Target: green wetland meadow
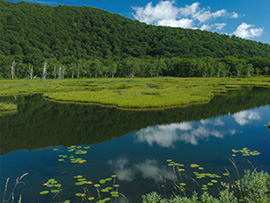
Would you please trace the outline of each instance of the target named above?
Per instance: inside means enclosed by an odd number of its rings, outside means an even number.
[[[82,202],[103,203],[229,203],[270,203],[270,69],[270,44],[243,39],[234,35],[229,35],[195,29],[166,27],[145,24],[98,8],[60,5],[56,2],[46,2],[55,6],[20,1],[16,3],[4,0],[0,0],[0,182],[0,203],[78,203]],[[213,17],[220,12],[210,13],[210,7],[201,10],[200,15],[206,14]],[[246,24],[247,32],[257,30],[254,25]]]
[[[29,202],[140,202],[148,203],[164,202],[269,202],[270,198],[269,156],[270,132],[268,128],[270,109],[270,79],[265,77],[249,78],[134,78],[42,80],[1,80],[1,117],[1,162],[5,167],[1,167],[1,202],[13,202],[13,196],[16,201]]]

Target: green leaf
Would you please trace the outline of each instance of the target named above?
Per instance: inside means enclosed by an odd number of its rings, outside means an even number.
[[[48,194],[50,192],[48,191],[41,191],[40,193],[41,195]]]
[[[59,193],[61,191],[59,190],[51,190],[51,193]]]
[[[83,185],[85,183],[83,182],[76,182],[75,185]]]
[[[75,195],[79,197],[80,197],[84,194],[82,193],[76,193]]]

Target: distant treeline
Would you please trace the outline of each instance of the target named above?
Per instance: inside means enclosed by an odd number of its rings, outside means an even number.
[[[0,55],[0,78],[25,78],[34,79],[35,77],[48,78],[74,78],[113,77],[156,77],[161,76],[184,77],[246,77],[263,75],[266,76],[270,75],[270,59],[255,57],[248,60],[244,59],[240,59],[230,56],[218,59],[208,57],[200,58],[181,58],[179,57],[155,59],[142,59],[131,57],[117,61],[107,60],[100,58],[89,60],[83,59],[77,60],[73,57],[67,57],[60,61],[56,59],[45,59],[36,55],[31,57],[23,56],[16,56],[9,57]]]
[[[47,6],[25,2],[12,3],[4,0],[0,0],[0,78],[10,78],[41,77],[45,78],[68,77],[131,77],[138,76],[143,77],[166,76],[189,77],[233,76],[238,77],[256,75],[267,75],[270,57],[270,45],[227,35],[198,30],[147,25],[103,10],[89,7],[74,7],[61,5],[56,7]]]

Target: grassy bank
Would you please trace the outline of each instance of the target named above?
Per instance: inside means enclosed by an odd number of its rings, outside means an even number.
[[[231,184],[227,183],[220,183],[223,189],[219,191],[218,195],[213,196],[207,192],[205,192],[200,196],[196,193],[193,194],[192,197],[185,197],[176,195],[170,198],[163,198],[155,192],[148,194],[143,196],[143,203],[203,203],[236,203],[241,202],[245,203],[270,202],[270,178],[269,174],[262,171],[260,172],[254,172],[246,171],[244,177],[237,181]]]
[[[0,111],[11,111],[16,110],[16,105],[14,104],[4,103],[0,103]]]
[[[14,113],[17,111],[17,106],[16,104],[4,103],[0,102],[0,117],[7,114]]]
[[[219,94],[226,94],[229,90],[238,89],[244,86],[252,86],[270,88],[270,78],[259,77],[257,78],[245,78],[241,79],[231,78],[166,78],[137,78],[133,79],[127,78],[99,79],[76,79],[54,80],[6,80],[0,81],[1,90],[0,91],[0,96],[6,96],[22,94],[27,94],[44,93],[44,97],[50,100],[58,102],[67,102],[96,104],[112,106],[125,109],[140,109],[167,108],[198,103],[199,104],[209,102],[214,95]]]

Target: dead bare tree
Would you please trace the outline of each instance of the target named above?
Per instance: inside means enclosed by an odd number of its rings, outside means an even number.
[[[64,65],[62,68],[62,79],[64,79],[65,72],[66,68]]]
[[[70,67],[72,74],[72,78],[74,78],[74,67],[72,66]]]
[[[81,77],[80,76],[80,65],[78,63],[77,70],[77,78]]]
[[[33,65],[29,65],[29,74],[31,81],[33,78]]]
[[[57,78],[61,79],[62,77],[62,67],[60,66],[58,70],[58,75],[59,77]]]
[[[56,79],[56,66],[54,66],[54,79]]]
[[[42,79],[46,79],[47,73],[47,63],[45,60],[44,64],[43,69]]]
[[[11,66],[11,78],[14,79],[15,73],[16,62],[14,60]]]

